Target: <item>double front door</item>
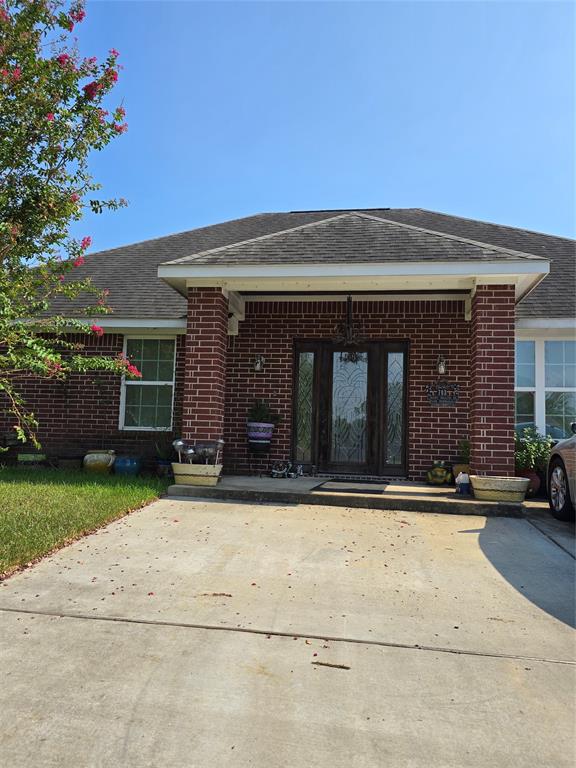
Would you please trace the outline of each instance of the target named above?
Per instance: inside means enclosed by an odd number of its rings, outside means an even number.
[[[309,466],[315,466],[323,472],[403,476],[406,472],[406,415],[407,347],[405,343],[370,342],[354,346],[340,345],[327,341],[297,343],[295,351],[296,364],[294,394],[293,454],[297,462]]]

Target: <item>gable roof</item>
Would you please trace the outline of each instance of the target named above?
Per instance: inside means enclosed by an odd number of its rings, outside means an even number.
[[[164,263],[184,265],[242,265],[356,263],[376,263],[397,262],[503,260],[512,261],[541,259],[539,257],[477,242],[450,234],[436,232],[356,211],[351,211],[236,243],[211,249]]]
[[[375,260],[472,260],[531,259],[537,256],[551,261],[551,274],[517,306],[517,315],[532,317],[573,317],[576,313],[574,305],[574,288],[576,284],[576,243],[569,239],[417,209],[365,209],[358,211],[302,211],[260,214],[88,255],[85,264],[73,273],[80,278],[91,277],[94,284],[110,290],[109,300],[116,317],[172,319],[185,317],[186,300],[157,276],[158,265],[168,263],[221,263],[226,259],[258,259],[257,263],[276,263],[271,260],[317,263],[330,256],[344,262]],[[71,303],[63,298],[53,305],[53,311],[70,314]],[[297,255],[295,241],[299,241]],[[80,307],[77,300],[72,306]]]

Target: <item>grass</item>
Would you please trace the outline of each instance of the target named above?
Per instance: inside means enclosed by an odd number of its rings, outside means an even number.
[[[68,471],[21,468],[0,468],[0,575],[4,576],[21,566],[37,559],[159,497],[168,485],[168,480],[152,477],[95,476],[79,471]]]

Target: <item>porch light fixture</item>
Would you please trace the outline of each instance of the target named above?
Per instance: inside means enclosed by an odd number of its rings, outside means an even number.
[[[266,362],[265,357],[261,355],[257,355],[254,360],[253,367],[254,372],[263,372],[265,368],[265,364]]]
[[[345,322],[339,324],[336,330],[337,335],[332,341],[337,344],[342,344],[350,346],[357,346],[363,343],[364,339],[359,333],[353,319],[352,302],[352,297],[348,295],[346,307],[346,317]],[[353,350],[348,350],[340,353],[340,359],[345,362],[357,362],[362,358],[363,353]]]
[[[438,357],[437,362],[437,370],[439,375],[442,376],[446,374],[447,367],[447,363],[443,355],[441,353]]]

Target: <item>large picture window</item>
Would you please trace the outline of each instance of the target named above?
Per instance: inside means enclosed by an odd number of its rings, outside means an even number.
[[[135,380],[124,379],[122,385],[120,428],[126,430],[170,430],[172,426],[175,366],[175,338],[137,338],[127,337],[125,341],[125,354],[142,374],[142,378]]]
[[[533,340],[517,340],[516,346],[515,384],[516,410],[516,430],[520,432],[525,427],[535,426],[540,433],[549,435],[556,440],[571,436],[570,424],[576,420],[576,340],[535,339]]]

